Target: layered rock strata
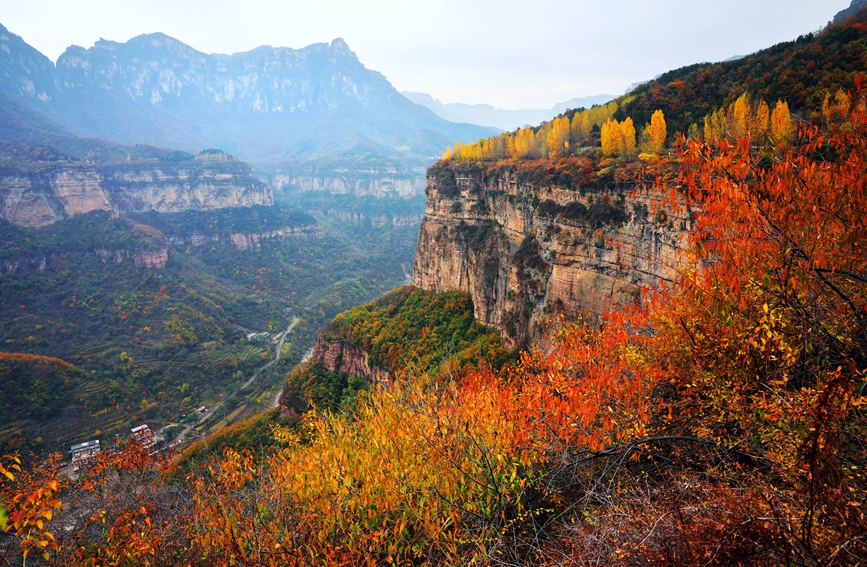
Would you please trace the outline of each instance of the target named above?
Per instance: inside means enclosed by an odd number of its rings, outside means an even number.
[[[237,232],[224,235],[211,235],[195,232],[188,236],[174,235],[168,235],[168,241],[174,246],[187,246],[199,247],[211,242],[215,242],[235,246],[238,250],[256,249],[260,248],[263,241],[270,239],[315,238],[324,238],[324,233],[322,225],[315,223],[308,224],[288,226],[273,230],[254,232]]]
[[[391,227],[398,228],[416,226],[420,225],[423,215],[407,214],[372,214],[361,212],[332,208],[328,209],[307,209],[305,212],[313,215],[330,217],[344,222],[359,225],[369,225],[374,228],[380,228]]]
[[[423,194],[425,187],[424,166],[411,166],[391,160],[376,160],[370,163],[349,162],[345,164],[339,160],[329,162],[289,165],[282,166],[268,178],[275,190],[287,193],[296,193],[314,191],[342,195],[353,195],[357,197],[372,196],[377,198],[396,197],[409,197]]]
[[[421,225],[413,275],[415,284],[430,291],[462,290],[471,293],[476,321],[498,328],[506,345],[513,347],[541,340],[549,324],[559,313],[572,318],[584,313],[592,322],[607,308],[617,308],[639,299],[642,289],[676,277],[682,238],[691,228],[691,214],[686,208],[677,213],[665,205],[665,195],[631,185],[600,183],[581,189],[550,183],[538,184],[520,180],[512,171],[492,173],[479,169],[439,172],[434,167],[428,175],[426,216]]]
[[[101,259],[105,263],[120,263],[131,259],[137,267],[141,267],[161,269],[165,268],[168,258],[168,248],[162,248],[157,250],[137,253],[133,253],[127,250],[116,250],[98,249],[94,251]]]
[[[105,165],[99,165],[70,162],[36,162],[0,169],[0,217],[20,226],[42,227],[74,215],[103,209],[113,214],[151,211],[174,212],[274,204],[271,187],[257,179],[245,163],[237,161],[164,163],[155,161]]]

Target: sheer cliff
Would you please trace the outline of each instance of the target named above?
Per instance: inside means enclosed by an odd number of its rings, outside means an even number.
[[[20,226],[39,227],[86,212],[102,210],[117,214],[153,211],[166,213],[190,210],[205,210],[273,204],[272,188],[254,176],[247,164],[235,160],[213,161],[190,160],[174,163],[145,160],[118,164],[95,164],[61,160],[48,161],[12,161],[0,167],[0,217]]]
[[[528,175],[528,171],[514,166],[486,169],[476,165],[441,163],[429,168],[426,213],[420,231],[413,276],[417,286],[435,292],[458,290],[470,293],[477,322],[498,328],[505,344],[514,347],[541,339],[549,321],[561,313],[573,317],[583,312],[592,321],[607,307],[621,307],[639,298],[642,288],[653,286],[676,275],[681,237],[691,226],[691,213],[685,210],[677,214],[665,204],[666,195],[650,190],[643,190],[635,180],[610,178],[583,183],[567,177]]]

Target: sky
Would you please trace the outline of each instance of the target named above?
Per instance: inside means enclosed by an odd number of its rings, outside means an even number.
[[[236,53],[264,45],[298,48],[342,37],[366,67],[384,74],[398,90],[428,93],[443,102],[482,103],[506,109],[547,108],[573,97],[623,93],[628,86],[666,71],[697,62],[723,60],[736,55],[744,55],[822,28],[839,11],[849,6],[848,0],[281,0],[0,0],[0,23],[54,61],[71,44],[89,47],[100,38],[122,42],[142,33],[163,32],[205,53]]]

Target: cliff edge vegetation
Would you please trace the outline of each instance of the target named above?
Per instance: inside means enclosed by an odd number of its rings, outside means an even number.
[[[462,368],[486,365],[498,369],[517,359],[517,353],[504,349],[496,331],[474,322],[472,304],[468,295],[460,292],[434,293],[406,285],[370,303],[340,313],[320,332],[310,362],[289,373],[281,400],[289,408],[300,413],[315,407],[319,409],[352,409],[358,402],[358,393],[412,376],[419,381],[423,375],[434,378],[459,372]]]
[[[792,146],[799,145],[796,125],[828,128],[848,112],[859,72],[863,72],[867,43],[863,25],[867,12],[861,12],[853,20],[731,62],[695,66],[668,73],[607,104],[568,112],[537,127],[519,129],[470,144],[454,144],[428,172],[427,204],[414,265],[414,283],[431,291],[461,290],[471,294],[477,320],[498,329],[507,347],[525,346],[542,339],[547,326],[560,315],[597,321],[605,309],[621,308],[641,298],[642,290],[673,282],[682,268],[684,242],[701,212],[684,198],[679,173],[684,146],[693,141],[720,147],[748,139],[767,165]]]

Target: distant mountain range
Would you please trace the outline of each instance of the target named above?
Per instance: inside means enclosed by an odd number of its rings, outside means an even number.
[[[204,54],[175,39],[159,33],[138,36],[125,43],[101,40],[88,49],[72,45],[61,55],[56,64],[0,24],[0,94],[7,97],[0,102],[22,105],[45,116],[32,116],[40,131],[49,131],[58,137],[69,134],[105,138],[124,144],[144,143],[190,151],[219,147],[257,165],[330,158],[372,160],[385,158],[411,163],[438,158],[445,147],[457,140],[474,140],[493,134],[493,130],[475,125],[451,123],[403,96],[380,74],[365,68],[342,39],[298,49],[265,46],[232,55]],[[1,141],[17,142],[4,133]],[[22,115],[20,107],[13,114]]]
[[[511,110],[499,109],[487,104],[442,103],[428,94],[405,91],[400,92],[413,102],[428,108],[442,118],[455,122],[467,123],[496,128],[506,131],[510,131],[527,125],[534,126],[551,119],[569,109],[588,108],[597,104],[603,104],[614,99],[618,95],[599,95],[576,98],[560,103],[549,109],[529,109]]]

